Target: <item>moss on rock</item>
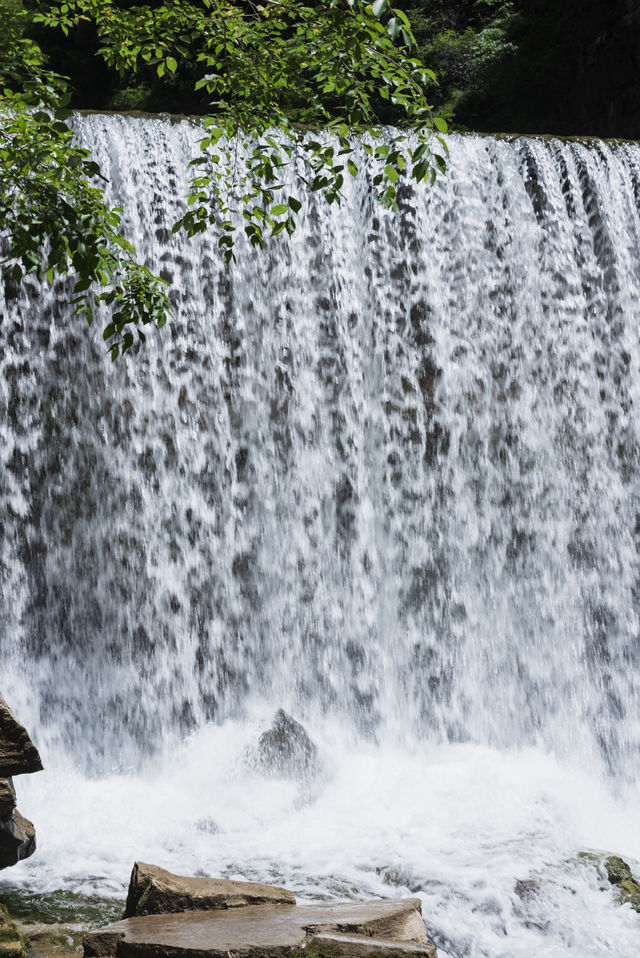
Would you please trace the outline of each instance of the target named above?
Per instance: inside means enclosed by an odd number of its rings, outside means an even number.
[[[14,923],[9,916],[5,906],[0,905],[0,958],[17,958],[22,955],[26,954],[27,947],[24,941]]]
[[[633,877],[630,866],[619,856],[612,855],[607,857],[603,862],[609,882],[616,888],[618,904],[630,904],[635,911],[640,913],[640,883]]]
[[[604,864],[610,884],[619,885],[624,882],[633,880],[631,870],[628,864],[619,856],[612,855],[605,859]]]

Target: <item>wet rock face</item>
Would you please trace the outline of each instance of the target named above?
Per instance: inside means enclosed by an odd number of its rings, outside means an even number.
[[[0,779],[0,819],[4,818],[12,812],[16,805],[16,794],[11,777],[4,779]]]
[[[4,700],[0,697],[0,777],[6,777],[39,771],[43,768],[39,753],[24,727],[18,720]]]
[[[222,909],[261,904],[296,904],[292,893],[286,889],[264,884],[213,878],[185,877],[175,875],[157,866],[136,862],[131,876],[124,918],[149,915]]]
[[[272,727],[262,734],[257,744],[254,756],[254,766],[268,775],[289,778],[308,778],[314,776],[320,769],[317,747],[311,739],[303,726],[281,708],[275,714]]]
[[[0,699],[0,869],[11,866],[33,854],[36,848],[35,829],[32,823],[22,816],[16,807],[16,794],[12,779],[13,775],[29,773],[41,770],[42,764],[38,751],[27,732],[4,700]]]
[[[21,815],[15,808],[12,813],[0,821],[0,869],[14,865],[33,854],[36,848],[35,835],[35,829],[32,823]]]

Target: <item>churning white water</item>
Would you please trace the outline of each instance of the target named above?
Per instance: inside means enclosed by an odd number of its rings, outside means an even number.
[[[191,245],[168,233],[181,208],[197,128],[155,120],[93,117],[79,121],[80,135],[95,151],[140,252],[171,281],[178,319],[137,355],[109,364],[99,334],[68,318],[62,287],[26,292],[4,285],[0,323],[0,684],[43,752],[47,772],[19,784],[20,809],[36,821],[40,850],[10,878],[35,888],[121,895],[135,858],[183,871],[281,881],[303,898],[417,894],[441,954],[453,958],[631,958],[640,951],[640,914],[619,906],[600,866],[581,851],[607,850],[640,860],[640,649],[638,607],[640,591],[640,147],[452,136],[450,172],[430,189],[403,187],[400,217],[376,208],[366,181],[350,184],[340,210],[306,196],[297,234],[259,254],[239,243],[237,267],[225,270],[213,237]],[[324,773],[313,783],[261,777],[246,757],[279,706],[301,719],[319,747]]]

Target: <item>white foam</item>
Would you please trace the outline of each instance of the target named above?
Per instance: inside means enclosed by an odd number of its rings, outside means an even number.
[[[637,806],[616,800],[603,784],[535,749],[500,751],[473,744],[402,749],[341,741],[339,729],[311,729],[320,744],[327,776],[314,796],[290,781],[263,778],[245,766],[244,755],[264,723],[257,721],[206,727],[188,740],[184,747],[142,773],[88,780],[70,768],[55,768],[20,784],[21,806],[38,823],[38,854],[13,871],[12,879],[45,890],[64,886],[88,893],[123,896],[133,860],[150,861],[179,873],[220,875],[286,884],[302,899],[419,895],[428,929],[450,955],[535,958],[564,956],[632,958],[640,930],[640,915],[615,905],[612,889],[594,862],[578,853],[594,849],[620,853],[631,863],[640,858],[640,819]]]

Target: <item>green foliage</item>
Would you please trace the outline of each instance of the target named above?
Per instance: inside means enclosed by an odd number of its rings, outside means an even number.
[[[457,106],[465,97],[480,90],[495,67],[517,50],[510,37],[517,16],[513,0],[430,0],[419,5],[413,0],[408,0],[407,9],[416,37],[416,55],[436,69],[439,79],[436,103],[438,110],[451,121],[455,119]]]
[[[6,89],[0,103],[0,168],[4,174],[0,179],[0,216],[10,248],[2,264],[19,283],[25,274],[34,274],[39,281],[53,282],[56,275],[73,274],[73,303],[76,312],[84,315],[90,325],[99,304],[117,304],[104,335],[113,359],[135,342],[130,331],[119,337],[126,325],[138,326],[154,322],[161,327],[166,322],[169,306],[163,282],[136,260],[133,248],[120,232],[120,211],[104,204],[102,189],[95,184],[100,172],[87,151],[75,144],[72,131],[57,113],[30,109],[20,96]],[[142,330],[137,328],[138,339],[145,340]]]
[[[14,923],[11,919],[5,906],[0,903],[0,943],[18,942],[21,941],[21,937]]]
[[[66,0],[62,4],[34,3],[33,23],[69,34],[89,23],[96,32],[99,56],[134,89],[138,76],[143,90],[150,70],[170,82],[197,63],[200,73],[196,86],[210,103],[191,183],[187,212],[173,227],[191,236],[209,229],[217,230],[220,253],[227,263],[234,261],[234,233],[241,227],[252,245],[261,248],[269,237],[292,236],[302,204],[298,194],[303,187],[319,193],[331,204],[341,202],[345,177],[361,175],[356,158],[361,148],[374,164],[372,182],[380,203],[397,211],[397,191],[402,180],[429,181],[446,168],[445,120],[434,116],[426,94],[436,77],[413,53],[415,42],[408,15],[385,0],[327,0],[314,4],[299,0],[265,0],[261,3],[226,0],[165,0],[161,4],[113,3],[108,0]],[[162,327],[171,311],[162,281],[136,260],[134,250],[120,232],[120,212],[105,205],[99,171],[88,152],[78,146],[59,106],[65,80],[46,68],[41,48],[25,35],[28,17],[18,0],[0,0],[0,27],[6,26],[11,40],[0,48],[0,77],[5,94],[0,96],[0,209],[9,251],[4,263],[18,282],[27,272],[52,281],[57,274],[74,274],[74,306],[91,322],[98,305],[112,308],[103,335],[113,359],[131,347],[148,322]],[[397,128],[381,142],[381,126],[391,110]]]
[[[207,93],[212,115],[207,119],[188,199],[189,209],[175,226],[191,236],[213,227],[219,232],[218,244],[227,263],[234,258],[234,234],[240,222],[252,246],[263,247],[268,237],[293,234],[302,201],[284,185],[287,179],[323,194],[328,203],[340,203],[346,175],[357,176],[360,170],[352,157],[366,129],[377,131],[363,149],[379,163],[372,182],[382,204],[396,210],[397,184],[408,172],[415,181],[432,180],[437,169],[445,170],[446,144],[437,137],[438,152],[432,152],[433,115],[425,92],[436,76],[411,54],[414,41],[408,16],[385,1],[335,0],[312,5],[296,0],[264,0],[263,4],[208,0],[186,3],[169,0],[159,6],[131,5],[121,9],[103,0],[72,0],[37,15],[36,20],[69,32],[85,18],[96,21],[101,55],[110,67],[126,77],[152,65],[160,77],[176,74],[195,54],[203,72],[195,87]],[[375,144],[386,103],[393,106],[395,123],[417,134],[410,146],[401,130],[383,144]],[[331,131],[332,140],[317,137],[320,130]],[[446,132],[446,123],[438,118],[436,130]]]
[[[56,276],[72,274],[74,311],[84,315],[90,325],[99,304],[113,305],[113,313],[105,334],[112,359],[132,346],[135,338],[125,327],[136,326],[138,338],[144,342],[144,333],[137,327],[153,322],[162,326],[171,312],[164,283],[136,259],[134,249],[120,231],[120,210],[109,208],[104,199],[99,168],[91,159],[89,151],[78,146],[66,119],[68,114],[58,107],[64,97],[64,79],[46,68],[40,48],[22,35],[29,17],[17,0],[0,0],[0,90],[0,218],[5,255],[0,263],[17,283],[31,273],[40,281],[53,282]]]

